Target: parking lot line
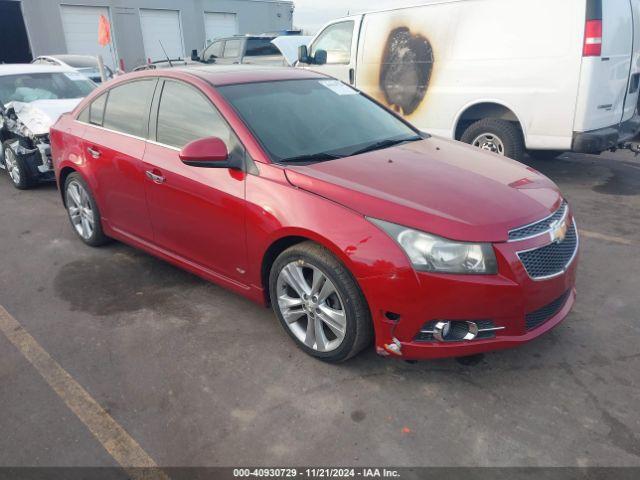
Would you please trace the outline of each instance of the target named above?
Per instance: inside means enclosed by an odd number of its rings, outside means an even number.
[[[90,394],[63,369],[5,308],[0,305],[0,330],[32,365],[56,393],[93,434],[106,450],[127,472],[133,479],[168,479],[169,477],[159,468],[155,462],[142,448],[99,404]]]
[[[620,237],[603,234],[596,232],[589,231],[585,230],[580,230],[580,234],[585,237],[595,239],[603,240],[624,245],[636,245],[633,241]]]

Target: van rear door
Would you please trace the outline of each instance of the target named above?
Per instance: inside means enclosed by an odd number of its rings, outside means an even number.
[[[627,104],[632,116],[636,105],[631,106],[634,98],[637,104],[637,93],[628,94],[630,83],[630,71],[638,72],[638,66],[631,67],[632,53],[634,46],[634,25],[631,8],[632,2],[638,7],[640,0],[586,0],[586,16],[582,66],[577,109],[574,129],[577,133],[610,127],[617,127],[626,115]]]
[[[629,0],[630,2],[632,11],[633,47],[632,57],[627,95],[625,102],[622,121],[626,121],[633,117],[636,111],[638,104],[640,89],[640,0]]]

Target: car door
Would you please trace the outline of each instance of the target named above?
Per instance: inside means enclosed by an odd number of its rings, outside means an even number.
[[[157,80],[153,79],[133,81],[118,85],[96,99],[90,106],[89,119],[83,138],[83,150],[86,162],[92,164],[92,170],[95,175],[97,194],[100,199],[101,214],[109,226],[120,233],[138,240],[153,241],[153,232],[149,218],[144,189],[146,179],[142,164],[142,160],[146,145],[150,106]]]
[[[321,65],[310,65],[300,64],[304,67],[331,76],[351,85],[355,85],[355,75],[358,33],[360,26],[360,16],[356,19],[351,19],[339,21],[328,25],[316,37],[312,42],[309,48],[309,54],[312,59],[318,50],[323,50],[327,52],[327,60],[325,64]]]
[[[182,259],[231,279],[240,279],[246,267],[245,232],[245,172],[223,168],[207,168],[187,166],[179,158],[180,149],[193,140],[213,136],[221,138],[226,144],[231,156],[238,156],[244,159],[244,149],[231,129],[208,97],[195,86],[176,80],[163,80],[154,101],[150,138],[144,157],[144,165],[149,177],[144,183],[156,244],[163,249]]]

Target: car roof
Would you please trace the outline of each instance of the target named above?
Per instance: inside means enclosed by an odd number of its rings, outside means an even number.
[[[68,67],[37,64],[0,64],[0,76],[21,74],[36,73],[70,72],[75,70]]]
[[[295,68],[274,66],[236,65],[203,65],[199,66],[178,67],[167,71],[180,72],[197,76],[215,86],[220,86],[233,84],[254,83],[269,81],[294,80],[299,79],[327,78],[325,75],[308,70]]]
[[[43,56],[59,60],[68,64],[73,63],[80,63],[84,66],[95,66],[99,63],[96,57],[90,55],[68,54],[51,54],[53,55]]]

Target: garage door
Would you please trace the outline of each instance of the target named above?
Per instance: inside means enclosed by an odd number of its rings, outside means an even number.
[[[63,29],[67,47],[67,53],[72,54],[82,54],[95,56],[102,55],[104,63],[114,68],[115,56],[112,51],[110,46],[103,47],[98,44],[98,24],[100,15],[104,15],[108,19],[110,19],[108,8],[104,7],[78,6],[61,5],[61,13]],[[113,38],[114,33],[112,24],[111,33]]]
[[[145,52],[145,56],[152,61],[156,61],[165,59],[167,55],[172,59],[184,58],[184,51],[179,11],[170,10],[162,10],[140,9],[140,16],[143,38]]]
[[[206,40],[207,44],[211,43],[214,39],[224,37],[232,36],[238,33],[236,14],[232,13],[209,12],[205,12],[205,26]]]

